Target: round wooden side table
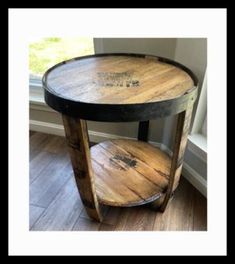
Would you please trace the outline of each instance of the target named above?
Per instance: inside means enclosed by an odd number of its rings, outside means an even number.
[[[198,81],[194,74],[186,67],[178,63],[165,58],[140,54],[100,54],[75,58],[58,64],[47,71],[43,77],[43,83],[46,103],[51,107],[62,114],[66,137],[77,186],[83,203],[88,215],[101,222],[102,218],[100,210],[100,204],[124,207],[135,206],[155,201],[160,211],[164,211],[168,202],[177,186],[180,178],[193,106],[197,96],[197,89]],[[106,141],[93,146],[89,150],[89,141],[86,120],[109,122],[122,122],[139,121],[138,140],[119,139]],[[149,120],[178,114],[178,116],[172,157],[148,143],[148,134]]]

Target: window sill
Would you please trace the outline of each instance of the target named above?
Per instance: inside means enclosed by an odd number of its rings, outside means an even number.
[[[207,162],[207,139],[204,135],[197,133],[193,134],[188,136],[188,149],[193,153],[199,158],[205,162]]]
[[[46,105],[44,100],[44,96],[43,92],[42,83],[39,81],[34,80],[30,80],[29,89],[29,99],[30,103],[40,105]]]

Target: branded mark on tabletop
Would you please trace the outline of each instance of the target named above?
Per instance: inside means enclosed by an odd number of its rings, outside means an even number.
[[[113,86],[120,87],[135,87],[139,86],[139,81],[134,79],[133,78],[133,73],[127,71],[125,72],[98,72],[97,75],[98,79],[97,81],[99,85],[109,87],[115,87]]]
[[[117,154],[115,155],[109,159],[113,166],[117,168],[117,169],[124,170],[128,170],[130,168],[135,168],[137,166],[137,162],[136,159],[124,154],[122,155]],[[121,161],[122,163],[122,167],[118,162],[117,164],[117,160],[119,162]]]

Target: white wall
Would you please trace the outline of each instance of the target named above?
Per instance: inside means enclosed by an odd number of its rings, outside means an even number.
[[[183,64],[189,68],[195,73],[199,80],[200,85],[201,85],[203,80],[206,68],[207,62],[207,39],[203,38],[178,38],[176,44],[175,54],[174,59],[179,62]]]
[[[96,53],[109,52],[119,52],[140,53],[156,55],[173,59],[175,54],[176,43],[177,39],[175,38],[106,38],[102,39],[95,39],[95,44],[98,44],[98,47],[95,48]]]

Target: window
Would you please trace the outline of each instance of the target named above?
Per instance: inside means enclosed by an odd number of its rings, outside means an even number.
[[[48,69],[54,65],[62,61],[76,57],[94,54],[94,43],[93,38],[83,37],[68,37],[64,38],[54,37],[49,37],[51,38],[46,38],[35,40],[29,44],[29,71],[30,103],[42,105],[45,105],[43,93],[41,80],[42,76],[46,71]]]
[[[71,37],[65,38],[53,37],[45,38],[34,41],[30,43],[29,48],[29,62],[30,80],[40,80],[45,71],[57,63],[75,57],[87,55],[94,54],[94,49],[93,38],[81,37]]]
[[[188,146],[191,151],[198,154],[202,159],[206,161],[207,157],[207,70],[205,73],[201,91],[197,108],[196,114],[195,116],[193,125],[192,130],[189,136],[189,142]]]
[[[207,135],[206,128],[207,130],[207,124],[206,126],[207,118],[207,70],[205,73],[201,91],[198,104],[196,113],[193,126],[192,129],[192,134],[201,134],[206,137]]]

